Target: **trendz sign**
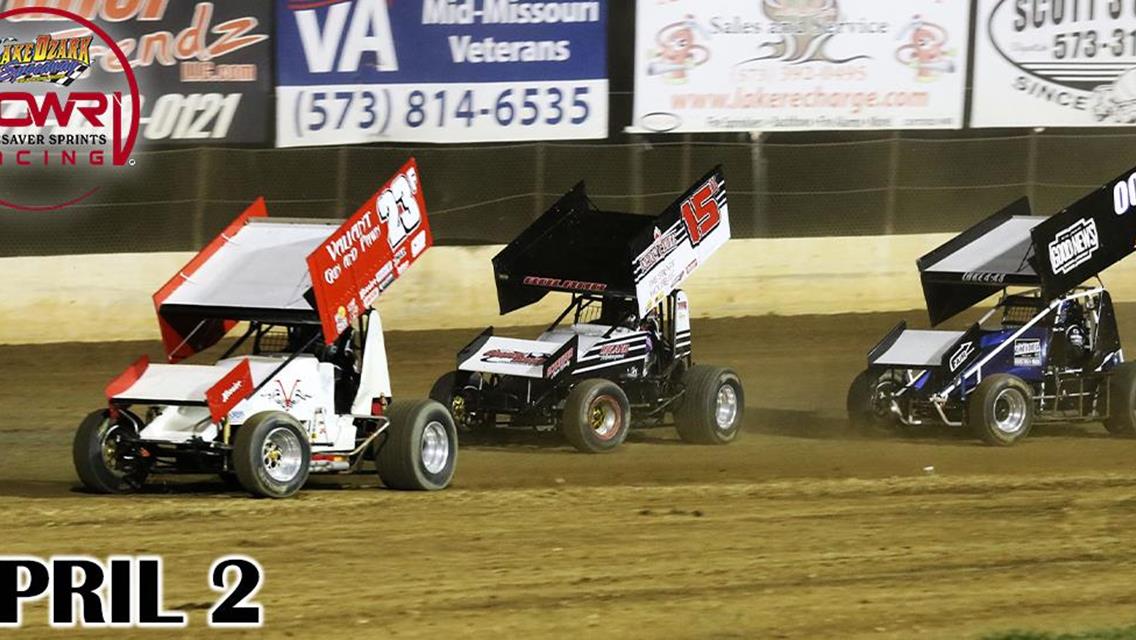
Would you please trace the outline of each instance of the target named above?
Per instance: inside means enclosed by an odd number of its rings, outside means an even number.
[[[133,163],[130,157],[139,131],[139,86],[123,52],[104,30],[86,18],[60,9],[23,7],[0,12],[0,170],[7,179],[0,191],[0,207],[30,211],[58,209],[86,199],[98,190],[97,182],[107,171]],[[124,82],[87,85],[84,75],[91,64],[91,48],[96,40],[122,65]],[[92,35],[73,37],[55,37],[56,22],[49,31],[41,21],[49,18],[68,22]],[[40,178],[48,173],[53,189],[37,186],[35,196],[19,189],[33,177]],[[45,201],[43,192],[52,194]]]

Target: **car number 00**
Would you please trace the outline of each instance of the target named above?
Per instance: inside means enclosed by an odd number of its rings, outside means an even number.
[[[1136,202],[1134,202],[1134,195],[1136,195],[1136,172],[1126,180],[1122,180],[1116,183],[1113,190],[1114,210],[1117,215],[1123,215],[1129,211]]]

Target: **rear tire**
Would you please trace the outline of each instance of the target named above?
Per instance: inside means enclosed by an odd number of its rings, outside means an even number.
[[[1121,363],[1112,369],[1109,380],[1109,416],[1104,423],[1107,430],[1113,435],[1131,437],[1136,435],[1136,362]]]
[[[456,468],[458,452],[457,431],[450,412],[439,402],[432,400],[394,401],[387,410],[389,425],[384,435],[376,443],[375,462],[378,473],[384,485],[395,490],[433,491],[443,489],[450,484]]]
[[[457,372],[452,371],[444,374],[438,378],[432,387],[429,394],[429,398],[440,403],[449,409],[454,396],[454,390],[456,386],[456,376]]]
[[[469,413],[468,401],[466,397],[456,392],[458,372],[453,371],[442,375],[434,384],[430,392],[429,398],[443,405],[449,412],[457,428],[462,431],[486,435],[496,423],[493,414],[478,414],[476,418]]]
[[[253,496],[269,498],[284,498],[293,495],[306,483],[309,473],[311,454],[307,433],[295,419],[287,413],[276,411],[257,413],[237,429],[232,456],[233,469],[241,486]]]
[[[605,379],[587,379],[578,383],[569,394],[562,413],[560,429],[565,437],[577,450],[587,453],[605,453],[616,449],[626,438],[629,432],[631,416],[629,402],[623,390],[616,384]]]
[[[1007,374],[994,374],[984,379],[967,399],[966,423],[973,433],[988,444],[996,446],[1010,446],[1028,435],[1031,428],[1034,414],[1034,403],[1031,390],[1020,378]]]
[[[131,492],[140,489],[147,475],[144,469],[132,466],[122,449],[130,440],[137,440],[138,433],[134,423],[127,419],[112,420],[108,410],[97,410],[87,415],[78,427],[73,442],[73,463],[80,481],[87,490],[97,493],[110,494]]]
[[[881,429],[893,432],[901,431],[901,424],[890,408],[882,403],[881,399],[889,393],[893,393],[903,387],[902,381],[894,372],[886,371],[878,375],[869,370],[863,370],[853,381],[849,389],[846,400],[846,407],[849,421],[853,428],[862,433],[868,433],[875,429]]]
[[[702,444],[727,444],[735,440],[740,433],[744,411],[744,390],[737,374],[730,369],[704,365],[695,365],[685,371],[682,378],[685,394],[675,412],[676,429],[681,439],[689,443]]]

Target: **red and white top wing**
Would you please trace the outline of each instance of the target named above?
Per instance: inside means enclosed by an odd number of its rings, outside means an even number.
[[[422,185],[415,159],[411,158],[395,175],[365,202],[363,206],[307,257],[315,299],[326,342],[330,344],[356,319],[434,243],[427,215]]]
[[[272,220],[268,218],[263,199],[258,199],[155,294],[154,300],[166,353],[172,363],[215,344],[239,320],[253,320],[288,322],[315,322],[315,310],[305,296],[311,285],[303,257],[335,231],[335,222],[323,220]]]
[[[336,221],[316,219],[268,219],[264,199],[258,199],[153,295],[168,360],[175,362],[214,345],[239,321],[258,321],[270,323],[322,323],[329,344],[433,243],[415,160],[411,160],[341,226]]]

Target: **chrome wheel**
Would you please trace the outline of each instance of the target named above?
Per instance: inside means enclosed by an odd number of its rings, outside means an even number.
[[[451,402],[451,413],[456,423],[464,425],[468,416],[465,409],[465,401],[463,397],[459,395],[454,395]]]
[[[445,468],[450,456],[450,443],[444,426],[439,421],[431,421],[424,427],[421,440],[421,458],[423,466],[428,473],[435,474],[442,472]]]
[[[1006,388],[996,395],[993,405],[993,426],[999,431],[1008,435],[1016,435],[1025,428],[1027,409],[1026,399],[1019,389],[1013,388]]]
[[[877,419],[884,420],[889,419],[893,415],[891,410],[892,402],[900,385],[891,377],[880,378],[873,389],[872,406],[872,410]]]
[[[121,427],[116,423],[112,423],[108,420],[109,425],[102,436],[100,448],[103,462],[107,469],[118,475],[123,475],[125,471],[121,470],[119,449],[120,444],[124,437]]]
[[[265,438],[262,448],[262,460],[266,473],[275,481],[286,483],[294,479],[302,467],[303,448],[297,435],[293,430],[283,427],[276,427],[269,432]]]
[[[716,399],[716,405],[715,418],[718,429],[723,430],[728,430],[732,428],[737,417],[738,411],[738,402],[737,393],[733,386],[729,384],[724,384],[719,388]]]
[[[601,440],[608,440],[616,436],[620,431],[622,419],[622,410],[617,401],[609,396],[599,396],[592,403],[589,415],[589,422],[597,437]]]

